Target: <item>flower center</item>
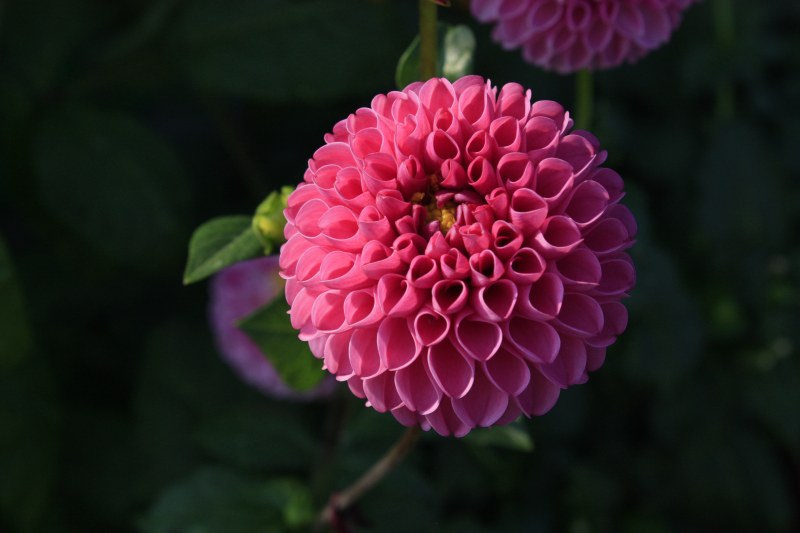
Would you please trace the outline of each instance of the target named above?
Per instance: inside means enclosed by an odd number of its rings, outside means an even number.
[[[456,221],[456,216],[457,204],[451,200],[445,202],[441,205],[436,193],[440,190],[439,182],[440,178],[435,174],[429,175],[429,186],[426,192],[417,192],[412,195],[410,202],[425,206],[427,213],[426,221],[430,222],[435,220],[439,222],[440,229],[445,235]]]

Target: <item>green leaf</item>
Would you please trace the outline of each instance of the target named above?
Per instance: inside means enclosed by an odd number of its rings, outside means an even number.
[[[439,46],[437,68],[437,76],[442,76],[452,81],[472,72],[474,55],[476,44],[475,38],[472,32],[468,27],[463,25],[451,26],[439,23],[438,30],[438,40]],[[413,82],[421,80],[420,67],[420,38],[418,34],[402,55],[396,66],[395,81],[398,88],[402,88]]]
[[[182,245],[186,237],[185,221],[189,194],[184,168],[170,147],[146,126],[129,116],[81,106],[68,106],[46,116],[36,133],[33,146],[33,168],[42,202],[59,222],[84,239],[98,251],[125,263],[149,272],[172,269],[180,260]],[[53,239],[60,239],[61,228],[54,227]]]
[[[479,428],[472,431],[465,437],[465,441],[474,445],[485,447],[488,446],[498,447],[523,452],[532,452],[534,449],[534,444],[529,434],[522,428],[512,425],[508,425],[489,428]]]
[[[407,10],[394,3],[377,3],[366,0],[234,0],[222,3],[215,0],[185,2],[169,35],[166,51],[176,70],[183,73],[194,86],[211,93],[252,98],[269,102],[302,101],[322,101],[357,94],[368,95],[391,83],[391,67],[387,68],[386,57],[395,57],[401,52],[407,35],[400,21]]]
[[[205,223],[195,230],[190,240],[188,261],[185,269],[183,283],[189,284],[199,281],[234,263],[255,257],[259,254],[261,247],[259,240],[251,227],[251,218],[246,216],[227,216],[213,219]]]
[[[2,238],[0,238],[0,368],[16,364],[29,354],[32,342],[30,330],[24,306],[22,292],[17,281],[9,253]]]
[[[310,428],[294,405],[279,403],[273,409],[272,404],[259,405],[257,409],[243,409],[232,412],[229,410],[203,424],[198,433],[198,440],[203,449],[213,456],[249,471],[254,469],[286,471],[290,469],[300,469],[308,467],[317,455],[317,443]]]
[[[296,330],[292,327],[288,314],[288,305],[282,297],[277,299],[240,321],[239,326],[261,349],[286,384],[299,391],[310,390],[324,377],[324,373],[320,368],[320,363],[311,353],[308,344],[298,339]]]
[[[45,530],[44,524],[53,508],[52,493],[59,471],[60,443],[62,432],[60,425],[60,410],[56,398],[53,374],[43,359],[36,357],[29,357],[12,368],[0,368],[0,526],[11,525],[8,530],[23,533],[33,533]]]
[[[313,518],[312,500],[308,489],[297,480],[284,478],[272,479],[267,481],[250,478],[228,469],[213,467],[207,467],[198,470],[188,478],[166,489],[151,508],[139,525],[141,530],[148,533],[170,533],[180,531],[211,533],[260,533],[266,531],[282,531],[309,523]]]

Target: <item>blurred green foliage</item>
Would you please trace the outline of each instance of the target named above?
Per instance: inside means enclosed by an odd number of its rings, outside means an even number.
[[[378,458],[403,430],[393,419],[364,408],[345,390],[328,402],[296,404],[267,399],[238,381],[216,354],[206,324],[206,290],[203,284],[182,288],[181,277],[190,230],[211,217],[252,212],[269,191],[300,181],[307,160],[336,121],[393,87],[396,62],[416,34],[416,5],[404,0],[69,0],[8,0],[0,5],[0,239],[0,501],[0,531],[301,531],[333,491],[345,487]],[[461,440],[425,435],[416,451],[352,511],[363,531],[795,531],[800,529],[800,162],[800,8],[795,0],[733,1],[733,33],[716,36],[714,1],[692,6],[671,42],[635,65],[596,74],[595,131],[610,155],[608,165],[622,173],[641,231],[634,253],[639,280],[630,302],[630,328],[587,384],[567,390],[549,415],[519,424],[505,437],[490,432]],[[467,24],[476,34],[475,71],[500,84],[513,80],[533,89],[534,98],[573,103],[573,79],[539,71],[490,42],[490,29],[471,20],[462,3],[439,13],[447,24]]]

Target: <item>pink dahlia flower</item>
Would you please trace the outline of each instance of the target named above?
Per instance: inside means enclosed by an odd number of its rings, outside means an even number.
[[[633,62],[668,41],[673,31],[680,24],[682,12],[696,0],[471,0],[471,9],[474,16],[482,22],[494,22],[493,38],[507,49],[521,48],[526,61],[563,74],[583,69],[603,69],[618,66],[624,61]]]
[[[556,101],[531,102],[531,93],[513,82],[498,90],[476,75],[453,82],[437,78],[374,98],[370,108],[362,108],[337,124],[310,161],[303,181],[287,200],[285,237],[279,260],[293,325],[330,372],[379,412],[389,411],[404,425],[418,424],[441,434],[463,436],[475,427],[505,424],[521,415],[541,415],[553,406],[561,389],[582,382],[603,363],[606,349],[625,328],[628,314],[620,301],[634,284],[634,267],[624,250],[631,245],[637,227],[629,210],[621,203],[623,183],[617,172],[600,166],[607,156],[594,136],[584,131],[571,131],[572,119]]]
[[[327,380],[309,392],[298,392],[291,389],[284,383],[256,344],[236,326],[237,321],[247,316],[274,299],[281,291],[284,284],[278,274],[278,257],[272,256],[238,263],[223,270],[214,277],[211,284],[210,320],[218,349],[221,354],[243,381],[274,397],[297,400],[310,399],[330,394],[333,389],[333,381]]]

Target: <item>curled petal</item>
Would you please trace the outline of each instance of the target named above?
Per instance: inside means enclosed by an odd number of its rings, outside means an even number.
[[[467,394],[474,381],[474,363],[472,359],[463,355],[448,338],[441,342],[428,348],[428,364],[432,377],[439,388],[450,398],[460,398]]]
[[[564,389],[579,382],[583,376],[586,370],[587,357],[586,344],[582,341],[584,340],[562,334],[559,354],[552,363],[546,364],[540,364],[536,366],[542,374],[554,384]]]
[[[379,280],[385,275],[391,273],[396,273],[401,270],[405,263],[397,252],[377,241],[370,241],[364,246],[361,257],[361,267],[367,277],[374,280]]]
[[[542,375],[539,371],[531,370],[531,375],[529,383],[522,393],[515,397],[517,404],[526,416],[541,416],[550,410],[555,404],[560,393],[559,387],[555,385]]]
[[[477,287],[481,287],[493,282],[500,278],[503,274],[505,269],[501,260],[490,250],[484,250],[479,253],[470,257],[469,262],[472,284]]]
[[[384,372],[386,368],[379,354],[377,342],[377,328],[361,328],[353,331],[349,343],[349,357],[350,365],[355,375],[365,379],[373,377]]]
[[[582,241],[582,236],[580,231],[574,222],[570,219],[560,215],[549,218],[542,227],[541,232],[537,233],[534,238],[534,244],[538,252],[545,258],[556,258],[567,254],[574,250]]]
[[[503,339],[502,330],[496,323],[483,320],[477,315],[464,312],[457,317],[454,324],[455,339],[463,354],[479,361],[489,360],[498,350]]]
[[[515,283],[507,279],[501,279],[479,288],[471,292],[471,300],[472,308],[485,320],[496,322],[508,319],[515,307],[518,295],[518,289]]]
[[[533,363],[551,363],[557,355],[560,348],[560,339],[553,327],[543,322],[527,319],[521,316],[515,316],[503,324],[506,336],[510,343],[509,347],[513,347],[518,354]]]
[[[413,319],[412,331],[418,343],[422,346],[430,346],[439,342],[446,338],[450,330],[450,320],[449,315],[441,314],[428,307],[422,307]]]
[[[412,364],[397,371],[394,376],[394,380],[397,391],[404,405],[409,409],[422,415],[430,414],[438,408],[442,397],[442,392],[436,384],[432,377],[425,357],[419,357]]]
[[[377,290],[377,298],[384,313],[389,316],[408,316],[419,308],[424,302],[424,296],[421,290],[411,285],[406,278],[398,274],[387,274],[378,281]]]
[[[541,227],[547,217],[548,209],[547,204],[544,199],[531,189],[518,189],[512,193],[509,210],[509,217],[512,224],[520,229],[527,234],[532,234]]]
[[[398,393],[394,383],[393,374],[385,372],[363,380],[363,390],[366,397],[372,407],[377,411],[382,413],[393,410],[403,405],[403,401]]]
[[[559,277],[551,272],[543,274],[541,278],[532,284],[520,286],[516,310],[520,315],[533,320],[549,320],[557,316],[560,310],[564,296],[564,286]]]
[[[531,373],[528,365],[519,357],[501,346],[495,355],[490,359],[482,364],[487,377],[501,390],[511,396],[515,396],[521,393],[527,386],[530,380]]]
[[[507,262],[506,277],[518,284],[532,283],[538,280],[545,272],[546,264],[543,258],[534,250],[530,248],[520,248]]]
[[[464,307],[468,301],[469,291],[465,282],[461,280],[441,280],[434,285],[432,289],[432,305],[435,310],[441,314],[446,315],[456,313]]]
[[[411,285],[420,289],[430,289],[435,283],[441,279],[441,274],[438,267],[438,263],[432,258],[426,255],[420,255],[413,258],[409,266],[407,277]]]
[[[515,226],[503,220],[498,220],[493,223],[491,232],[493,243],[493,249],[495,253],[501,260],[505,261],[512,257],[521,247],[523,243],[523,236],[521,231]]]
[[[598,286],[600,282],[602,273],[601,265],[595,254],[586,247],[579,247],[570,253],[554,262],[554,268],[564,284],[571,287],[574,290],[587,290]]]
[[[375,296],[374,289],[373,288],[349,292],[344,301],[343,308],[346,322],[352,327],[363,327],[371,325],[383,319],[384,314]]]
[[[377,332],[377,349],[384,367],[390,370],[396,370],[409,365],[416,359],[422,348],[416,341],[408,326],[408,321],[404,318],[395,318],[389,317],[382,321]]]
[[[485,375],[479,366],[475,371],[475,381],[469,393],[461,399],[452,399],[452,405],[455,412],[461,420],[471,427],[488,427],[495,423],[506,411],[509,401],[508,395],[494,385]]]
[[[555,322],[561,330],[576,336],[583,337],[590,337],[598,334],[603,328],[604,320],[603,315],[603,311],[597,301],[591,297],[584,294],[576,293],[568,294],[564,296],[560,311]]]

